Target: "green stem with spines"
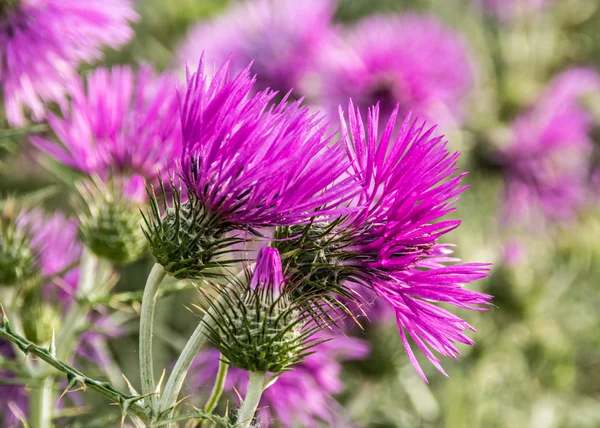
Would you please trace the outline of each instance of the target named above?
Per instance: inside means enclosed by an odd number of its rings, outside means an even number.
[[[149,419],[147,412],[138,402],[144,396],[138,396],[122,393],[107,382],[102,382],[89,377],[83,373],[64,362],[58,359],[50,349],[39,346],[22,336],[12,330],[8,319],[3,313],[3,317],[0,327],[0,337],[1,337],[15,344],[25,354],[32,354],[67,376],[69,389],[79,385],[95,390],[120,405],[124,413],[131,412],[145,421]]]
[[[166,275],[166,272],[162,266],[156,263],[153,267],[148,277],[144,290],[142,301],[140,320],[139,343],[139,354],[140,374],[143,394],[150,394],[149,398],[151,410],[154,416],[158,408],[158,400],[156,394],[156,386],[154,378],[152,345],[154,316],[159,287]]]
[[[248,382],[247,392],[237,416],[237,421],[239,428],[248,428],[251,424],[255,413],[258,407],[262,394],[264,390],[265,372],[248,372],[249,377]]]

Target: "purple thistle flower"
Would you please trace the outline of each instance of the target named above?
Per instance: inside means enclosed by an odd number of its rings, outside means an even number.
[[[304,426],[309,427],[316,427],[326,423],[335,426],[344,422],[339,414],[340,406],[332,396],[341,393],[344,388],[340,378],[342,368],[339,361],[359,359],[365,357],[369,351],[367,344],[355,338],[339,336],[314,348],[316,352],[307,357],[305,362],[291,370],[280,375],[275,383],[264,391],[259,406],[259,419],[262,426],[271,426],[274,419],[284,427]],[[189,386],[194,392],[211,384],[217,371],[219,352],[211,348],[200,353],[196,358],[192,367]],[[230,392],[237,391],[244,396],[247,385],[247,372],[230,366],[224,390]]]
[[[516,118],[512,126],[513,135],[511,143],[501,151],[499,160],[505,166],[505,219],[511,221],[520,221],[530,224],[539,224],[540,215],[551,221],[560,221],[569,220],[581,207],[585,200],[589,178],[590,160],[593,145],[590,134],[594,124],[592,114],[582,105],[582,97],[600,88],[600,77],[595,70],[582,68],[573,68],[563,72],[552,81],[545,92],[530,109]]]
[[[402,115],[411,110],[423,117],[434,118],[444,126],[462,121],[461,104],[473,83],[473,73],[468,52],[460,37],[433,17],[413,15],[394,16],[374,16],[365,19],[346,32],[343,38],[335,41],[325,53],[321,72],[323,83],[320,91],[321,103],[333,114],[339,104],[345,103],[350,96],[362,109],[380,103],[382,117],[389,117],[396,104],[400,103]]]
[[[256,265],[249,286],[253,290],[267,289],[266,291],[272,292],[274,298],[278,298],[285,285],[283,276],[281,260],[279,252],[276,249],[268,247],[264,247],[259,250],[256,260]]]
[[[332,0],[305,0],[301,1],[289,0],[255,0],[234,5],[224,14],[215,18],[211,21],[200,23],[192,28],[179,50],[177,55],[181,64],[189,62],[195,64],[204,53],[207,64],[222,64],[231,56],[231,67],[233,71],[240,72],[252,61],[252,71],[257,73],[257,90],[262,90],[268,87],[285,92],[293,88],[297,89],[306,73],[314,67],[317,57],[331,33],[331,24],[335,7]]]
[[[262,226],[302,222],[316,215],[328,217],[346,212],[337,205],[352,197],[355,186],[352,177],[341,179],[349,167],[343,145],[332,142],[333,136],[325,134],[328,126],[319,113],[311,113],[309,108],[300,106],[300,101],[287,104],[285,99],[278,105],[268,105],[276,94],[268,90],[251,95],[254,81],[250,76],[249,67],[230,79],[228,62],[221,67],[211,80],[204,75],[204,63],[201,59],[197,73],[188,78],[188,86],[182,109],[183,145],[182,174],[189,189],[209,213],[218,215],[228,223],[252,226]]]
[[[125,191],[136,197],[145,197],[144,180],[155,181],[157,172],[164,173],[172,167],[181,152],[181,135],[175,81],[167,75],[156,77],[150,67],[145,66],[136,74],[128,67],[98,68],[87,76],[87,86],[79,80],[71,94],[72,99],[70,111],[63,116],[49,115],[48,122],[61,144],[41,137],[35,137],[31,140],[42,150],[60,162],[86,174],[107,179],[114,177],[126,178],[128,182]]]
[[[77,77],[77,67],[83,62],[89,62],[101,58],[103,46],[117,48],[129,41],[134,34],[128,22],[138,18],[129,0],[87,0],[84,6],[80,0],[11,0],[0,5],[0,79],[8,123],[14,126],[22,126],[25,122],[24,107],[30,111],[34,120],[42,120],[45,115],[44,103],[54,101],[66,106],[66,96]]]
[[[435,306],[432,302],[444,302],[464,309],[483,310],[479,305],[486,305],[491,296],[464,289],[463,284],[486,277],[489,264],[475,263],[445,265],[459,260],[450,257],[449,245],[436,243],[439,238],[460,225],[460,220],[440,220],[453,209],[460,194],[466,187],[460,185],[463,174],[455,176],[458,153],[450,154],[442,137],[433,137],[434,128],[428,129],[407,117],[398,133],[394,131],[399,105],[393,110],[381,137],[378,136],[379,106],[369,111],[366,130],[358,108],[349,102],[349,128],[342,113],[341,118],[349,153],[356,173],[362,179],[363,191],[356,203],[361,209],[350,216],[344,228],[350,242],[344,250],[344,263],[361,269],[349,279],[374,289],[395,311],[402,340],[411,362],[421,377],[427,381],[407,341],[407,333],[433,364],[445,374],[429,347],[446,356],[456,358],[459,353],[453,343],[473,344],[463,333],[472,326],[445,310]]]

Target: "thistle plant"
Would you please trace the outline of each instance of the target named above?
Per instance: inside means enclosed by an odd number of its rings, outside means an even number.
[[[177,95],[177,85],[169,75],[156,76],[147,65],[134,72],[130,67],[99,68],[74,81],[68,102],[60,112],[47,113],[49,132],[30,139],[39,150],[78,173],[76,213],[79,220],[58,222],[31,214],[23,224],[3,222],[0,250],[19,263],[0,262],[3,281],[13,286],[40,271],[38,288],[28,288],[5,304],[0,336],[14,344],[13,350],[35,355],[41,360],[27,366],[26,379],[42,381],[30,400],[35,427],[51,424],[57,372],[44,370],[43,361],[67,376],[67,390],[94,389],[121,407],[123,425],[127,417],[136,426],[172,426],[185,419],[209,420],[245,428],[260,422],[255,415],[265,391],[284,379],[280,390],[295,391],[293,378],[305,384],[313,376],[339,375],[337,358],[355,359],[369,352],[364,344],[350,340],[352,349],[336,349],[328,344],[339,332],[344,317],[359,318],[358,313],[374,295],[393,308],[406,354],[421,377],[427,380],[407,340],[410,336],[431,362],[444,372],[430,348],[456,359],[456,343],[473,344],[464,332],[472,326],[434,303],[445,303],[467,309],[484,310],[491,296],[465,289],[463,285],[486,276],[490,266],[479,263],[458,264],[439,238],[458,227],[459,220],[444,220],[465,189],[457,172],[457,154],[450,153],[442,136],[409,115],[401,123],[399,104],[384,113],[387,120],[382,133],[379,129],[379,103],[368,109],[366,123],[351,101],[346,115],[340,111],[340,131],[321,113],[286,95],[261,87],[249,64],[243,69],[226,62],[210,73],[202,56],[195,71],[187,70],[185,86]],[[139,392],[125,373],[126,393],[122,392],[104,363],[110,382],[99,381],[75,367],[91,339],[82,333],[88,325],[100,325],[106,308],[100,302],[114,302],[115,266],[141,261],[149,252],[155,258],[139,304]],[[201,281],[201,318],[174,365],[157,383],[153,340],[156,308],[167,277],[169,281]],[[180,392],[206,341],[219,352],[217,378],[203,410],[185,415],[178,405]],[[239,408],[224,417],[213,414],[224,392],[230,391],[229,366],[234,379],[247,378]],[[302,420],[337,419],[319,405],[311,405]],[[321,398],[342,388],[321,379],[311,389],[321,388]],[[50,250],[63,262],[48,271]],[[294,420],[279,408],[282,419]]]

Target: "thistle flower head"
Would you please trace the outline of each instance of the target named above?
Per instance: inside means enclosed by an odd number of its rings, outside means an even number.
[[[188,87],[182,106],[183,143],[182,174],[188,187],[209,213],[220,216],[224,222],[243,227],[256,227],[303,222],[313,216],[330,217],[341,212],[338,205],[352,196],[353,179],[339,180],[349,167],[342,145],[332,142],[332,136],[326,134],[327,125],[320,114],[312,112],[298,102],[287,104],[285,99],[280,104],[268,106],[275,93],[267,90],[251,96],[254,81],[247,68],[234,77],[230,77],[228,63],[224,64],[210,80],[205,74],[202,59],[198,71],[188,78]]]
[[[454,31],[446,27],[434,17],[406,14],[401,16],[374,16],[364,19],[344,34],[340,40],[336,40],[325,50],[322,68],[321,104],[326,106],[334,117],[339,104],[346,103],[349,96],[361,107],[365,109],[379,102],[382,116],[388,118],[396,104],[400,104],[402,115],[412,110],[422,117],[434,118],[443,126],[459,123],[464,119],[461,110],[461,105],[473,82],[473,73],[468,52],[462,40]]]
[[[123,184],[122,193],[132,199],[145,199],[145,181],[152,184],[161,175],[173,167],[181,152],[181,134],[175,81],[167,75],[156,77],[150,67],[144,66],[136,73],[128,66],[108,68],[99,68],[91,72],[84,81],[78,80],[70,94],[71,100],[70,109],[61,115],[49,114],[48,122],[58,141],[40,137],[32,138],[33,144],[58,161],[88,176],[97,176],[106,182],[119,182]]]
[[[555,77],[546,90],[530,109],[516,118],[513,124],[513,137],[511,143],[500,151],[500,162],[505,166],[505,218],[514,223],[523,223],[529,225],[538,225],[540,218],[555,221],[569,220],[584,204],[588,185],[590,169],[590,158],[593,148],[591,133],[594,125],[593,115],[584,107],[583,96],[600,90],[600,75],[592,69],[572,68]]]
[[[253,274],[242,283],[234,281],[230,286],[223,287],[217,286],[220,302],[208,304],[207,312],[215,321],[214,326],[208,326],[210,340],[230,365],[250,371],[281,373],[300,363],[305,356],[308,349],[316,344],[311,338],[320,328],[311,324],[311,317],[304,312],[301,305],[291,301],[288,291],[289,286],[284,279],[280,256],[277,250],[272,248],[263,248],[259,252]]]
[[[196,63],[203,53],[208,64],[221,64],[231,57],[233,71],[240,72],[252,61],[252,71],[257,74],[256,90],[263,90],[269,87],[285,93],[293,88],[298,88],[306,74],[314,67],[320,51],[331,34],[334,0],[306,0],[302,1],[288,0],[254,0],[234,5],[223,14],[207,22],[200,23],[191,29],[179,50],[177,55],[181,64],[188,62]]]
[[[101,59],[103,46],[115,48],[122,46],[132,38],[133,32],[128,21],[136,20],[137,16],[128,0],[87,0],[82,8],[80,0],[4,0],[0,6],[0,86],[3,96],[8,123],[18,127],[25,123],[24,109],[31,113],[34,120],[41,120],[45,115],[44,103],[55,101],[62,107],[66,106],[66,95],[75,85],[79,64]]]
[[[443,302],[464,308],[479,309],[479,305],[485,305],[491,296],[463,289],[463,284],[487,276],[488,265],[475,263],[449,266],[444,264],[459,261],[450,257],[448,245],[438,244],[437,239],[457,227],[459,220],[441,220],[453,207],[464,187],[460,183],[462,175],[455,175],[458,155],[449,153],[442,138],[433,136],[434,129],[419,125],[408,116],[399,130],[395,129],[399,106],[393,110],[383,133],[379,135],[379,105],[369,111],[366,127],[358,110],[350,103],[347,123],[342,114],[343,130],[353,171],[363,189],[353,202],[358,209],[336,222],[308,225],[303,233],[294,232],[292,228],[276,230],[274,245],[284,254],[283,264],[292,277],[301,284],[296,288],[310,295],[314,283],[325,284],[329,291],[360,302],[361,294],[354,284],[365,286],[377,292],[394,310],[406,350],[420,375],[425,379],[405,336],[405,329],[431,361],[440,369],[439,363],[425,344],[445,355],[456,357],[457,351],[452,342],[472,343],[462,332],[471,327],[465,322],[432,304],[431,301]],[[321,280],[325,274],[329,282]]]

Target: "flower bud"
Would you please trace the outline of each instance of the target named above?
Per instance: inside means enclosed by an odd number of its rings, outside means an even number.
[[[17,224],[16,218],[8,207],[3,207],[3,212],[0,216],[0,286],[12,286],[17,284],[21,284],[35,277],[39,274],[39,269],[37,263],[37,258],[31,242],[31,238],[28,234],[25,228],[21,227]]]
[[[159,203],[155,194],[149,194],[150,208],[144,219],[144,232],[150,245],[150,249],[157,263],[161,264],[168,273],[179,279],[185,279],[198,278],[205,275],[207,269],[225,265],[231,260],[216,260],[217,257],[228,252],[226,248],[243,240],[226,235],[232,228],[218,217],[207,212],[199,200],[190,191],[185,201],[181,188],[171,181],[170,197],[161,181],[161,193],[162,204]],[[167,204],[167,199],[171,199],[171,205]]]
[[[79,186],[79,190],[87,205],[80,216],[80,233],[82,240],[89,249],[99,257],[107,259],[114,263],[125,264],[133,263],[143,257],[148,249],[141,226],[142,216],[140,209],[140,202],[134,198],[130,199],[119,191],[115,191],[114,186],[110,186],[94,181],[93,183],[87,182]]]
[[[218,301],[208,304],[211,316],[215,322],[207,327],[209,331],[208,337],[224,358],[231,365],[248,371],[281,373],[300,363],[306,354],[306,350],[316,344],[310,338],[319,328],[311,322],[311,317],[297,304],[290,300],[289,287],[285,285],[279,252],[272,248],[265,248],[260,251],[252,278],[244,283],[234,281],[228,286],[222,287],[216,286],[220,293]]]
[[[23,329],[26,337],[33,342],[37,344],[45,345],[50,343],[52,339],[52,334],[60,328],[61,320],[61,312],[57,307],[44,300],[39,293],[41,290],[37,288],[28,291],[21,306],[20,313],[23,324]]]

